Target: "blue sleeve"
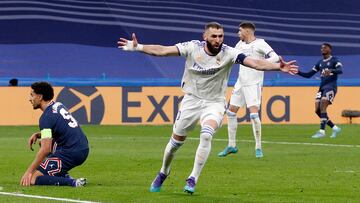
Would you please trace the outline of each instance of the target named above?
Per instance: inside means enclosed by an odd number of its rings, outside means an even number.
[[[340,61],[337,59],[335,62],[334,69],[331,70],[332,73],[337,74],[342,74],[343,73],[342,69],[342,65]]]
[[[299,75],[305,78],[310,78],[315,74],[318,72],[314,70],[314,69],[310,71],[305,73],[305,72],[298,71],[298,75]]]
[[[245,57],[246,59],[246,55],[242,53],[238,55],[235,61],[236,64],[240,64],[245,65],[243,64]]]
[[[314,65],[313,70],[317,72],[320,71],[320,61],[318,62]]]
[[[305,78],[310,78],[314,75],[320,70],[320,66],[319,65],[321,61],[318,61],[313,67],[311,71],[307,72],[301,72],[299,69],[298,74],[299,75]]]
[[[40,119],[39,122],[39,126],[40,130],[45,129],[52,129],[54,125],[54,119],[52,115],[50,114],[43,114]]]

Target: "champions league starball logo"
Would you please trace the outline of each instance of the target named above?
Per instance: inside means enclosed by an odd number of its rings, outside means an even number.
[[[104,109],[105,107],[103,98],[100,93],[95,87],[64,87],[55,100],[63,103],[67,107],[74,118],[81,124],[100,124],[103,118],[104,114]]]

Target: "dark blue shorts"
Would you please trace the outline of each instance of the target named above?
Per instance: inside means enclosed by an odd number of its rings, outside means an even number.
[[[319,102],[323,97],[326,101],[327,100],[331,103],[333,103],[333,101],[337,92],[337,90],[332,88],[325,88],[323,89],[319,89],[319,90],[316,95],[316,101]]]
[[[89,149],[87,149],[76,151],[69,152],[65,150],[58,150],[58,149],[53,153],[49,154],[47,158],[41,163],[37,169],[45,175],[55,176],[59,176],[64,177],[67,173],[68,175],[68,171],[77,166],[81,165],[86,159],[88,155],[89,151]]]

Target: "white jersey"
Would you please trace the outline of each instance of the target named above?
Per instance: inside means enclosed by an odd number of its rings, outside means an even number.
[[[175,44],[180,54],[186,58],[185,68],[181,85],[184,92],[195,96],[201,99],[216,101],[224,101],[229,77],[232,66],[235,63],[240,63],[236,61],[241,51],[223,44],[221,51],[217,55],[213,56],[207,54],[204,49],[206,42],[202,42],[196,40],[192,41]]]
[[[249,56],[256,59],[264,59],[269,53],[273,51],[273,49],[262,39],[257,39],[249,43],[243,42],[245,41],[240,41],[236,44],[235,48],[240,50],[247,56]],[[259,71],[248,67],[243,65],[240,65],[239,70],[238,83],[239,81],[241,85],[252,85],[260,83],[262,84],[263,83],[264,75],[264,71]]]

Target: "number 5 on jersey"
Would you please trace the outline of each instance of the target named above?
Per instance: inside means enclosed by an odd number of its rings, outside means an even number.
[[[69,120],[71,121],[67,124],[72,128],[74,128],[78,126],[78,124],[74,117],[67,111],[63,108],[60,109],[60,114],[62,115],[64,119]]]

